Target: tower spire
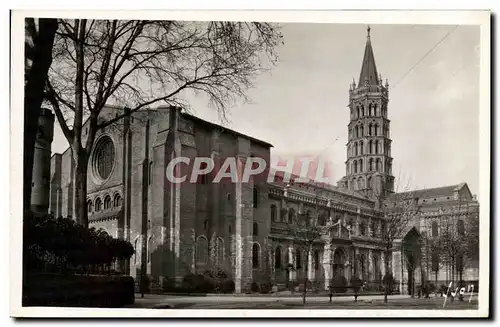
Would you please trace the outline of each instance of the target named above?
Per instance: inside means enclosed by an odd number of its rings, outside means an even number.
[[[362,66],[359,80],[357,85],[365,85],[366,81],[368,81],[368,85],[378,85],[378,77],[379,77],[376,66],[373,51],[371,44],[371,33],[370,35],[371,29],[369,25],[367,28],[367,38]]]

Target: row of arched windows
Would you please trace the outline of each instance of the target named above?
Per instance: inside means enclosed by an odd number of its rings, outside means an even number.
[[[381,126],[376,123],[374,124],[370,123],[366,129],[365,128],[362,124],[358,124],[351,129],[350,130],[350,137],[353,138],[358,138],[366,136],[383,136],[388,137],[388,129],[387,127],[383,127],[381,131],[380,127]]]
[[[104,196],[104,200],[103,200],[99,197],[96,198],[94,202],[90,199],[87,202],[87,207],[88,213],[104,211],[102,210],[108,210],[112,208],[117,208],[121,207],[122,203],[122,199],[119,193],[116,193],[113,198],[113,200],[112,200],[110,195],[108,195]]]
[[[352,145],[348,147],[349,152],[350,156],[356,156],[366,154],[364,153],[371,154],[380,154],[383,152],[382,145],[382,141],[380,140],[369,140],[366,144],[367,148],[365,152],[365,144],[363,141],[356,142]]]
[[[465,230],[464,221],[460,219],[457,222],[456,228],[457,230],[457,234],[462,236],[465,234]],[[437,222],[435,220],[431,225],[431,233],[432,237],[438,237],[439,235],[439,227]]]
[[[382,160],[379,158],[370,158],[368,161],[368,170],[366,170],[370,172],[373,171],[382,172]],[[349,163],[347,164],[348,166],[348,170],[351,173],[355,174],[364,172],[364,170],[363,159],[359,159],[357,160],[353,160],[351,163],[351,167],[350,165],[351,170],[349,170]]]
[[[287,258],[289,257],[287,255],[288,253],[286,248],[284,254],[282,247],[278,245],[274,251],[274,265],[275,269],[280,269],[285,267],[288,262]],[[294,256],[295,266],[296,269],[302,269],[306,267],[308,263],[308,258],[307,251],[303,251],[297,249]],[[312,253],[312,257],[314,268],[314,270],[318,270],[320,265],[320,254],[318,250],[314,250]]]
[[[386,108],[384,107],[380,108],[377,104],[378,103],[369,103],[367,109],[363,104],[356,106],[355,110],[352,111],[352,114],[353,118],[358,118],[368,116],[386,116]]]
[[[207,264],[209,261],[209,252],[210,254],[209,246],[207,238],[203,234],[197,238],[195,252],[195,256],[197,264]],[[219,236],[216,241],[215,247],[216,263],[221,266],[224,262],[224,258],[225,253],[224,248],[224,240]]]
[[[280,215],[278,217],[278,207],[273,203],[270,207],[271,219],[272,222],[281,222],[291,224],[295,223],[297,217],[295,209],[292,208],[286,209],[285,208],[281,209]],[[320,226],[325,226],[327,219],[326,215],[324,213],[319,215],[317,224]],[[311,217],[311,213],[308,209],[303,216],[303,221],[298,223],[303,223],[307,225],[310,221]],[[255,222],[254,223],[254,232],[257,227]],[[255,233],[254,236],[258,236]]]

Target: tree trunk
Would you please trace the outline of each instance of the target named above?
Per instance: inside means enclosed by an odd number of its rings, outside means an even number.
[[[73,173],[73,215],[76,222],[80,224],[86,228],[88,228],[88,215],[86,201],[87,203],[87,183],[88,161],[88,157],[84,150],[82,149],[76,151],[72,149],[73,161],[75,165]]]
[[[58,28],[58,24],[57,19],[39,19],[39,30],[37,36],[33,41],[34,45],[32,63],[31,67],[25,82],[24,117],[24,150],[23,173],[24,177],[23,184],[23,210],[30,210],[31,204],[32,178],[34,156],[34,149],[38,127],[38,121],[43,98],[44,87],[48,71],[52,62],[52,51],[55,35]]]

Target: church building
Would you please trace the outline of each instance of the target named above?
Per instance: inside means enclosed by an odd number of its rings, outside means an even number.
[[[313,182],[297,182],[294,175],[289,180],[279,173],[272,181],[252,178],[247,182],[212,182],[213,175],[200,176],[197,180],[174,184],[165,177],[170,162],[177,157],[187,157],[192,162],[199,157],[208,157],[216,161],[234,157],[240,165],[253,157],[263,158],[270,165],[272,144],[203,120],[174,107],[162,107],[136,112],[99,132],[89,162],[87,207],[90,227],[102,228],[112,236],[129,240],[137,252],[121,269],[137,279],[143,274],[160,287],[168,281],[180,283],[187,274],[221,268],[234,282],[236,293],[247,292],[252,284],[269,282],[279,288],[291,281],[308,278],[315,287],[326,290],[331,279],[341,274],[349,280],[356,276],[369,284],[379,285],[386,272],[392,272],[397,282],[397,287],[402,293],[414,292],[414,286],[426,280],[443,284],[457,274],[456,265],[429,252],[430,245],[451,223],[463,232],[471,218],[479,215],[479,205],[466,183],[430,189],[395,192],[395,179],[392,172],[388,81],[383,82],[376,66],[369,28],[359,78],[349,86],[349,112],[346,174],[336,186]],[[72,215],[73,184],[71,178],[73,167],[70,150],[50,156],[54,119],[50,110],[43,110],[39,122],[48,132],[38,138],[35,153],[32,204],[34,210],[67,217]],[[398,232],[389,250],[385,235],[404,204],[404,214],[411,215],[411,221]],[[463,280],[478,281],[478,259],[467,261],[461,272]],[[306,231],[312,226],[321,233],[313,240],[303,242],[297,223]],[[123,113],[124,108],[109,106],[101,114],[102,119],[109,119]],[[190,176],[190,165],[178,165],[177,173]]]

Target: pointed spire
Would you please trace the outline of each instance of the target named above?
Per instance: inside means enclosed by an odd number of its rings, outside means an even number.
[[[371,37],[370,33],[371,29],[368,25],[367,32],[367,38],[362,66],[359,80],[357,85],[364,85],[367,80],[369,85],[379,85],[378,79],[378,75],[375,62],[373,51],[371,44]]]

